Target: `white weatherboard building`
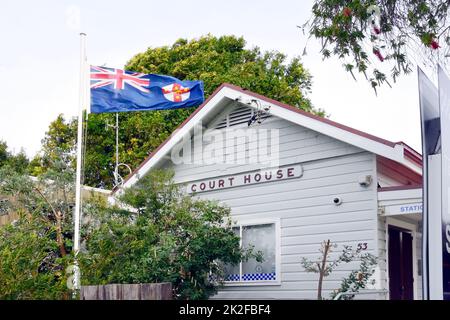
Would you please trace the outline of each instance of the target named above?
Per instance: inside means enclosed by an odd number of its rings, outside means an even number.
[[[226,299],[315,299],[318,275],[305,272],[300,263],[302,256],[313,260],[321,256],[318,250],[323,241],[329,239],[340,246],[333,251],[335,257],[345,244],[378,256],[379,261],[375,275],[375,289],[385,289],[386,293],[377,295],[377,299],[421,299],[421,215],[422,211],[421,170],[421,155],[403,143],[390,142],[297,109],[232,85],[225,84],[220,87],[154,152],[140,166],[125,182],[124,187],[130,187],[150,170],[156,168],[174,169],[176,182],[184,185],[187,192],[204,199],[215,199],[230,207],[233,219],[237,222],[235,232],[241,236],[242,245],[252,244],[264,253],[265,262],[248,261],[228,270],[226,286],[213,298]],[[324,281],[324,298],[340,286],[342,278],[358,267],[358,262],[343,264]],[[250,161],[252,150],[263,145],[270,150],[265,166]],[[244,139],[224,137],[220,139],[218,133],[231,131],[238,128],[245,134],[251,130],[257,137],[257,144],[252,144],[251,133]],[[214,139],[197,140],[191,137],[195,130],[201,130],[206,135],[212,133]],[[203,155],[203,162],[178,161],[188,154],[193,160]],[[217,150],[222,150],[225,163],[217,163]],[[185,143],[192,142],[183,149],[179,146],[183,139]]]

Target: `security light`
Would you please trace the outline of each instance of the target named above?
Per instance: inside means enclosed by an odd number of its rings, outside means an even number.
[[[363,187],[369,187],[372,182],[372,176],[370,175],[359,176],[358,183]]]

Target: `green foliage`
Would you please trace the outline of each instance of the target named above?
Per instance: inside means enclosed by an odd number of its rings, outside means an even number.
[[[169,116],[176,111],[164,111],[119,113],[119,158],[120,162],[128,164],[131,168],[135,168],[171,134],[178,122],[168,120]],[[88,121],[85,166],[85,183],[92,186],[106,188],[112,188],[113,184],[113,175],[115,163],[115,130],[106,124],[115,125],[115,114],[91,114]],[[130,173],[127,170],[119,172],[124,177]]]
[[[444,57],[450,43],[450,32],[447,18],[450,4],[449,0],[315,0],[312,10],[312,19],[305,24],[302,28],[309,27],[309,34],[322,42],[322,54],[324,58],[335,56],[344,61],[344,68],[353,75],[353,70],[363,73],[375,91],[377,87],[384,83],[389,85],[389,77],[395,82],[399,75],[410,73],[416,61],[426,63],[439,61],[445,61]],[[371,15],[368,9],[375,5],[380,11],[379,19],[376,15]],[[374,32],[373,25],[377,26],[378,32]]]
[[[7,214],[18,213],[18,219],[11,224],[0,226],[0,299],[70,299],[70,293],[66,285],[67,280],[65,270],[71,260],[71,256],[66,253],[71,251],[72,224],[70,211],[71,203],[68,197],[73,179],[69,172],[60,169],[56,171],[50,169],[40,182],[32,181],[28,176],[20,174],[8,167],[2,167],[0,171],[0,194],[5,201],[1,201],[1,212]]]
[[[305,271],[309,272],[318,273],[323,272],[324,277],[329,276],[339,265],[343,263],[347,263],[351,262],[354,258],[356,253],[352,251],[351,245],[350,247],[345,245],[340,254],[335,260],[329,261],[329,257],[333,251],[331,248],[336,248],[337,246],[336,244],[332,244],[329,249],[327,253],[327,258],[322,272],[320,265],[323,260],[323,256],[325,253],[325,251],[321,249],[320,252],[322,255],[319,259],[315,260],[310,260],[302,256],[301,263]]]
[[[74,153],[76,149],[75,143],[77,130],[77,122],[73,120],[66,122],[64,118],[60,113],[55,121],[51,122],[47,131],[45,137],[42,141],[42,150],[45,156],[43,159],[47,164],[47,167],[51,167],[52,164],[56,161],[61,161],[61,154],[67,154]]]
[[[321,247],[319,251],[321,255],[318,259],[312,260],[302,257],[301,264],[306,272],[317,273],[319,274],[318,285],[318,299],[322,301],[322,285],[324,278],[328,276],[343,263],[348,263],[359,259],[361,262],[359,270],[353,270],[348,277],[344,278],[340,288],[332,293],[330,297],[334,298],[339,292],[358,292],[360,288],[365,288],[370,278],[375,271],[374,267],[377,263],[376,257],[369,253],[361,254],[361,250],[353,250],[351,246],[344,245],[342,250],[336,258],[332,260],[331,256],[333,249],[337,247],[337,244],[333,243],[329,240],[322,242]],[[352,300],[353,296],[347,297],[345,299],[351,298]],[[373,279],[372,284],[375,283]]]
[[[357,293],[361,289],[365,289],[367,286],[367,284],[375,285],[375,279],[369,279],[374,274],[377,263],[377,258],[369,253],[367,253],[359,256],[360,265],[358,270],[353,270],[347,277],[342,280],[341,286],[339,289],[332,292],[331,297],[333,300],[340,292],[353,292]],[[343,295],[341,299],[344,300],[350,300],[354,298],[354,296]]]
[[[245,49],[245,39],[232,36],[214,37],[209,35],[191,41],[180,39],[170,46],[151,48],[134,56],[126,65],[126,69],[140,72],[171,75],[182,80],[204,80],[206,98],[221,84],[225,82],[234,84],[307,111],[311,111],[323,115],[323,111],[314,109],[306,95],[311,86],[311,76],[297,57],[288,62],[284,54],[277,52],[261,52],[259,48]],[[195,108],[182,109],[147,112],[132,112],[119,114],[120,127],[119,136],[119,161],[127,164],[134,169],[171,134],[179,124],[193,112]],[[115,162],[115,131],[106,124],[115,124],[115,114],[91,114],[88,121],[85,166],[85,184],[95,187],[112,188]],[[76,120],[65,121],[60,115],[50,126],[43,143],[42,155],[33,160],[33,174],[39,174],[54,157],[52,153],[57,147],[70,153],[74,150],[76,138]],[[129,173],[125,168],[121,167],[120,175],[125,176]]]
[[[8,150],[7,143],[0,140],[0,168],[5,166],[9,167],[16,172],[20,173],[24,173],[26,171],[29,164],[29,161],[24,151],[22,150],[16,155],[11,154]]]
[[[0,141],[0,166],[3,166],[10,156],[10,155],[7,149],[8,149],[6,142],[2,141]]]
[[[21,299],[67,299],[70,297],[66,285],[66,278],[64,272],[68,259],[56,256],[57,248],[56,242],[52,239],[52,229],[46,228],[40,219],[34,216],[28,217],[21,216],[17,222],[0,228],[0,299],[16,300]]]
[[[296,57],[286,65],[286,56],[279,52],[262,52],[256,47],[250,50],[245,49],[245,39],[232,36],[224,36],[217,38],[210,35],[193,40],[179,39],[171,46],[166,46],[158,48],[149,48],[146,52],[138,54],[129,61],[127,65],[128,69],[146,73],[168,74],[181,79],[195,79],[204,81],[205,87],[205,97],[209,96],[219,85],[225,82],[234,84],[259,93],[279,101],[296,106],[304,110],[313,111],[312,107],[309,101],[305,96],[306,91],[310,90],[311,78],[309,74]],[[181,115],[184,119],[191,110]]]
[[[62,161],[67,165],[75,169],[76,165],[75,158],[77,130],[77,120],[73,119],[66,121],[61,113],[54,121],[50,123],[49,128],[42,142],[41,152],[33,158],[28,167],[28,171],[31,175],[36,176],[42,175],[48,170],[58,165],[57,163]]]
[[[126,191],[120,199],[126,209],[108,206],[104,198],[91,196],[84,207],[84,223],[81,237],[83,241],[79,260],[84,284],[169,282],[173,284],[175,297],[179,299],[203,299],[213,294],[222,283],[223,275],[223,264],[235,264],[253,257],[258,261],[262,260],[261,252],[253,252],[253,248],[241,249],[239,239],[232,230],[229,209],[210,201],[200,201],[185,195],[171,182],[172,172],[154,172],[134,187]],[[27,175],[19,174],[7,166],[0,168],[0,212],[8,214],[16,213],[19,217],[13,223],[0,227],[0,299],[71,299],[71,292],[67,287],[67,267],[73,264],[72,249],[73,225],[72,214],[74,191],[74,178],[73,169],[67,161],[55,158],[52,166],[36,180],[32,180]]]
[[[212,202],[196,200],[182,194],[178,187],[171,182],[172,172],[156,171],[141,180],[137,186],[127,190],[121,198],[121,202],[129,209],[105,208],[96,204],[89,204],[89,223],[86,227],[89,234],[86,241],[86,251],[81,256],[81,267],[84,284],[171,282],[174,288],[174,294],[177,299],[204,299],[215,292],[220,282],[210,282],[209,278],[222,279],[222,268],[219,262],[234,264],[250,257],[261,259],[260,254],[255,254],[250,250],[242,250],[239,246],[239,239],[231,229],[231,223],[229,219],[229,209]]]
[[[21,151],[15,155],[11,156],[11,157],[8,162],[9,162],[8,165],[15,171],[19,173],[23,173],[27,172],[27,169],[29,164],[29,160],[24,151],[23,150]]]

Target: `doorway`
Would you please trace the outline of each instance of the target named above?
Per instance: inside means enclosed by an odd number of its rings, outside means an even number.
[[[388,229],[388,262],[389,284],[390,300],[414,300],[414,287],[413,264],[413,240],[412,231],[395,226],[389,224]]]

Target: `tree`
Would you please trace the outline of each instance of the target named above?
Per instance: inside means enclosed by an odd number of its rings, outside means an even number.
[[[330,275],[337,267],[343,263],[348,263],[357,259],[361,260],[360,272],[356,271],[352,271],[348,277],[343,279],[340,289],[334,292],[332,296],[333,298],[340,292],[345,292],[348,290],[352,290],[352,292],[357,292],[360,288],[364,288],[369,278],[373,273],[373,267],[376,263],[376,258],[369,253],[361,255],[359,250],[353,250],[351,246],[344,245],[342,251],[336,259],[331,260],[331,256],[333,249],[337,247],[337,244],[333,243],[329,239],[322,242],[321,247],[319,251],[321,255],[317,260],[311,260],[304,257],[301,260],[301,264],[306,272],[311,272],[319,274],[317,294],[317,300],[323,300],[322,289],[324,278]]]
[[[11,167],[15,171],[19,173],[23,173],[28,169],[29,161],[24,151],[22,150],[15,155],[8,151],[8,147],[6,142],[0,141],[0,168],[6,166]]]
[[[60,257],[55,256],[55,242],[51,240],[51,231],[42,228],[42,222],[33,216],[30,220],[22,217],[14,224],[7,225],[0,228],[0,299],[14,300],[33,299],[63,299],[68,297],[68,294],[63,273],[64,269],[64,264]]]
[[[8,166],[0,168],[0,194],[3,200],[0,204],[0,211],[8,214],[15,213],[20,217],[13,223],[0,227],[0,299],[70,299],[70,292],[66,285],[67,277],[65,270],[72,259],[70,253],[72,249],[72,218],[71,209],[73,205],[73,171],[60,161],[60,166],[51,167],[38,181],[33,181],[25,174],[18,173]]]
[[[124,194],[121,198],[124,207],[109,207],[104,198],[91,196],[83,211],[85,216],[81,235],[82,250],[77,259],[81,268],[83,284],[131,283],[150,282],[172,282],[176,299],[199,299],[206,298],[215,292],[223,279],[223,264],[236,264],[251,257],[262,262],[262,252],[253,252],[253,247],[241,249],[239,238],[232,230],[229,209],[210,201],[201,201],[182,194],[179,187],[170,182],[173,173],[167,172],[154,172]],[[17,213],[19,218],[12,223],[0,227],[0,299],[71,299],[73,294],[67,285],[71,274],[67,268],[73,264],[73,231],[72,210],[74,203],[73,169],[64,161],[57,161],[37,181],[25,175],[15,172],[9,167],[0,168],[0,212]]]
[[[368,253],[360,255],[360,265],[358,270],[353,270],[347,277],[342,280],[340,288],[336,290],[331,293],[331,298],[333,299],[340,293],[347,293],[351,292],[357,293],[361,289],[366,288],[368,284],[375,284],[375,279],[371,279],[371,277],[375,272],[375,267],[377,264],[377,259],[372,255]],[[346,295],[341,299],[346,300],[350,300],[354,298],[354,295]]]
[[[86,240],[84,244],[86,250],[81,255],[80,265],[84,284],[135,283],[170,282],[173,284],[175,299],[205,299],[216,291],[220,281],[216,283],[211,279],[223,279],[221,263],[238,264],[241,260],[253,257],[261,261],[261,253],[252,253],[252,248],[244,250],[240,248],[239,239],[232,230],[229,209],[214,202],[197,200],[182,193],[179,186],[175,185],[171,181],[173,173],[166,171],[155,171],[140,180],[139,184],[127,190],[120,200],[127,210],[116,207],[108,209],[91,203],[89,211]]]
[[[297,57],[288,62],[284,54],[277,52],[261,52],[260,48],[246,49],[244,39],[231,36],[214,37],[209,35],[191,41],[180,39],[170,46],[151,48],[132,57],[126,65],[126,69],[142,72],[171,75],[183,80],[204,80],[206,98],[223,82],[231,83],[280,101],[293,105],[301,109],[323,115],[323,110],[314,109],[306,95],[311,86],[311,76]],[[195,108],[161,111],[120,113],[119,147],[120,161],[135,168],[173,132],[175,128],[193,112]],[[113,176],[115,161],[115,133],[107,124],[115,124],[115,114],[90,114],[87,126],[87,134],[85,168],[85,184],[96,187],[110,188],[114,185]],[[52,148],[58,146],[69,151],[73,150],[76,137],[76,119],[65,122],[60,115],[51,125],[43,142],[43,148],[41,156],[44,160],[51,157]],[[125,168],[121,168],[120,175],[125,176],[129,173]]]
[[[335,56],[343,61],[343,67],[354,76],[354,71],[363,73],[374,89],[384,83],[390,85],[389,78],[395,82],[400,75],[410,73],[416,61],[433,65],[438,61],[444,64],[450,41],[450,27],[447,17],[449,10],[450,2],[446,0],[315,0],[312,10],[312,17],[301,29],[309,28],[309,35],[322,41],[322,58]]]
[[[23,173],[27,172],[29,164],[29,160],[27,156],[23,150],[20,151],[20,152],[15,155],[11,156],[8,162],[8,165],[15,171],[19,173]]]
[[[2,141],[0,141],[0,167],[4,165],[7,161],[9,159],[10,155],[7,149],[8,149],[6,142]]]
[[[30,163],[28,169],[29,173],[34,176],[38,176],[44,173],[52,167],[60,165],[61,161],[74,169],[76,165],[75,158],[77,130],[77,121],[73,118],[67,121],[61,113],[55,120],[51,122],[45,136],[41,141],[42,144],[40,153],[35,156]]]

